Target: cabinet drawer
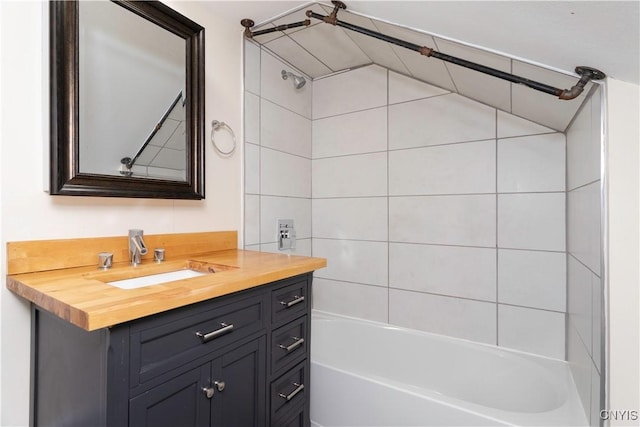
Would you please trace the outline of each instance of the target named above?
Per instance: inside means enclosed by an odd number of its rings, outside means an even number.
[[[286,415],[272,423],[273,426],[284,427],[308,427],[310,424],[310,420],[309,413],[307,405],[303,405],[291,413]]]
[[[217,350],[231,343],[264,329],[266,325],[265,312],[265,298],[258,295],[227,304],[213,305],[208,310],[195,314],[176,318],[157,326],[152,326],[132,333],[130,346],[131,362],[131,386],[142,383],[162,373],[180,366],[200,356]]]
[[[294,368],[286,373],[276,380],[271,383],[271,389],[270,393],[271,401],[271,419],[274,420],[282,418],[289,415],[293,411],[297,409],[307,401],[309,391],[308,386],[308,378],[309,378],[307,361],[305,360]]]
[[[272,322],[276,324],[292,320],[307,312],[309,306],[308,283],[306,277],[295,282],[272,291],[271,296]]]
[[[308,319],[306,315],[299,319],[287,324],[272,332],[271,341],[271,370],[272,374],[276,373],[300,361],[306,357],[309,346],[308,327]]]

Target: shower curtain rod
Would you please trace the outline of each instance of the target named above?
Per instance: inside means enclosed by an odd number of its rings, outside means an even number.
[[[338,10],[347,8],[343,1],[332,0],[335,9],[327,16],[316,13],[311,10],[306,11],[307,17],[317,19],[329,24],[342,27],[417,52],[424,56],[436,58],[448,62],[511,82],[523,85],[541,92],[556,96],[562,100],[572,100],[582,93],[587,83],[592,80],[600,80],[605,78],[606,74],[599,70],[588,66],[577,66],[574,71],[581,76],[577,83],[569,89],[562,89],[489,67],[440,52],[426,46],[422,46],[349,23],[337,19]],[[281,31],[285,29],[310,25],[309,20],[253,32],[249,29],[255,24],[251,19],[243,19],[241,23],[245,28],[244,36],[248,38],[276,31]]]

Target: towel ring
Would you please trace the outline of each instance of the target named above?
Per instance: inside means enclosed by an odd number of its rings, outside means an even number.
[[[232,129],[226,123],[216,120],[212,120],[211,140],[213,145],[216,151],[220,154],[224,156],[229,156],[235,151],[236,145],[236,138],[234,133]],[[226,129],[232,137],[233,145],[229,151],[225,151],[219,148],[214,138],[214,132],[219,130],[223,128]]]

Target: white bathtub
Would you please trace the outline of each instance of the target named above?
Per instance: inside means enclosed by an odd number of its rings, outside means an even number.
[[[549,426],[588,425],[568,366],[565,362],[448,337],[314,311],[312,318],[311,363],[311,418],[313,426],[474,426],[497,425]]]

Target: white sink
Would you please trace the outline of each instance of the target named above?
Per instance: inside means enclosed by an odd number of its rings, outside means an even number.
[[[209,273],[205,273],[188,269],[184,269],[175,271],[144,276],[128,279],[106,282],[108,284],[123,289],[135,289],[147,286],[155,285],[179,280],[202,276]]]

